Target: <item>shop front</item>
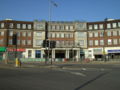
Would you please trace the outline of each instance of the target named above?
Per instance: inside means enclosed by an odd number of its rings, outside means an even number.
[[[8,48],[7,51],[8,54],[7,57],[9,60],[15,60],[16,57],[20,59],[21,58],[23,58],[23,52],[27,51],[26,50],[22,48],[17,49],[17,50],[13,48]]]
[[[0,61],[2,61],[5,57],[5,55],[6,47],[0,47]]]
[[[93,48],[93,53],[96,61],[98,61],[101,60],[99,61],[103,60],[103,55],[102,48],[95,48],[94,50]]]
[[[108,59],[111,60],[120,60],[120,49],[116,49],[112,50],[108,50]]]

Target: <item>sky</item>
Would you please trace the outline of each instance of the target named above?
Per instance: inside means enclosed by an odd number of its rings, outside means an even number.
[[[102,21],[106,18],[116,19],[120,19],[120,0],[51,0],[54,1],[57,5],[57,7],[52,4],[51,3],[51,8],[50,12],[52,13],[49,13],[49,9],[50,5],[49,4],[49,0],[0,0],[0,20],[3,20],[7,18],[15,20],[26,21],[43,20],[50,20],[51,18],[51,21],[85,21],[89,22],[96,21]]]

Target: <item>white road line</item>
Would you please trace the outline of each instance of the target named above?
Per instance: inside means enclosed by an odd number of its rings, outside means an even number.
[[[59,71],[66,72],[67,72],[74,75],[78,75],[84,77],[86,77],[86,75],[82,73],[78,72],[74,72],[66,70],[59,69]]]

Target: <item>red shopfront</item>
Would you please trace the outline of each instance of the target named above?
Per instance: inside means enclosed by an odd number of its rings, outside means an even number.
[[[11,60],[15,60],[15,53],[17,56],[17,58],[22,58],[23,56],[23,52],[27,51],[25,50],[27,49],[21,48],[17,49],[17,50],[13,48],[7,48],[8,55],[8,59]]]

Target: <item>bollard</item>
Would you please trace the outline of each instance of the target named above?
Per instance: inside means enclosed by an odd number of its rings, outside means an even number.
[[[20,66],[20,62],[19,62],[18,58],[16,58],[16,62],[15,66],[18,67]]]

